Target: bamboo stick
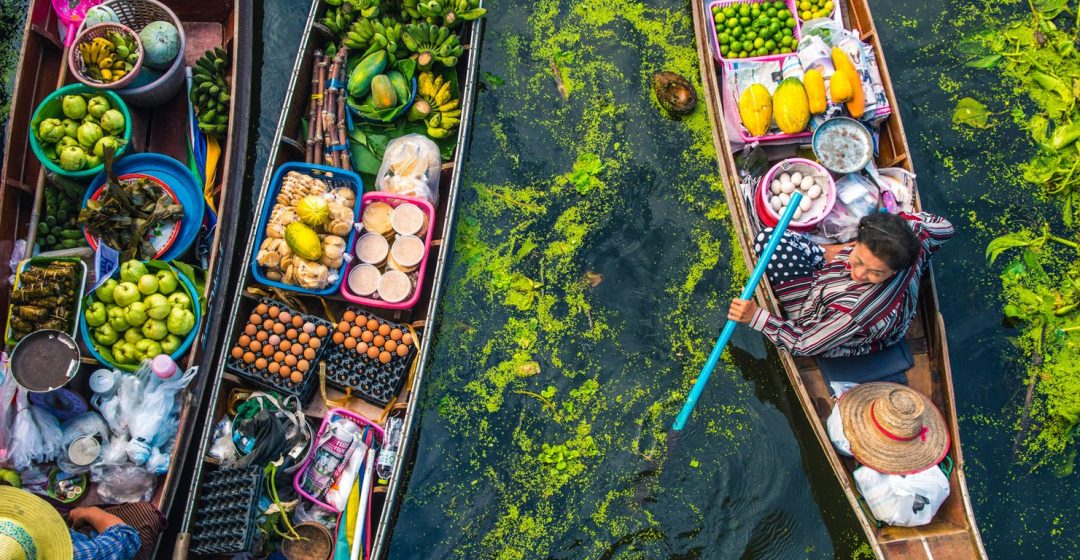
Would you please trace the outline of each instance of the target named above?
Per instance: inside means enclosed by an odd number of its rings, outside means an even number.
[[[341,168],[351,171],[351,156],[348,147],[348,139],[345,109],[346,102],[347,90],[344,89],[339,92],[337,99],[337,131],[338,139],[337,144],[347,148],[340,151],[341,159]],[[347,48],[343,46],[339,51],[338,55],[339,59],[339,71],[343,79],[347,62]]]
[[[330,68],[330,81],[331,85],[326,102],[323,107],[323,132],[325,136],[325,142],[328,153],[330,165],[336,167],[340,167],[340,153],[335,149],[337,137],[334,125],[335,118],[336,100],[339,95],[338,79],[338,75],[340,67],[340,57],[335,57],[332,62]]]
[[[316,120],[318,105],[318,68],[323,55],[322,51],[316,50],[313,57],[312,73],[310,95],[309,119],[307,135],[305,159],[306,163],[315,163],[316,152],[315,149],[315,138]]]
[[[318,68],[318,105],[316,113],[316,117],[321,113],[325,104],[325,88],[327,69],[327,61],[326,57],[321,57]],[[315,155],[316,163],[320,164],[324,163],[324,142],[322,124],[322,118],[316,118],[315,138]]]

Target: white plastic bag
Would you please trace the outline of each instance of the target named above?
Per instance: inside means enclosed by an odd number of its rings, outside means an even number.
[[[912,527],[924,525],[930,522],[941,505],[949,495],[949,481],[937,465],[912,475],[887,475],[864,466],[855,470],[853,474],[858,489],[875,517],[884,523],[895,526]]]
[[[844,243],[856,238],[859,221],[865,216],[877,210],[879,202],[879,189],[869,179],[857,173],[845,175],[836,181],[836,200],[833,208],[820,224],[820,232],[835,243]]]
[[[440,176],[441,156],[439,148],[431,139],[419,134],[409,134],[392,140],[387,146],[376,181],[376,188],[381,191],[427,199],[433,205],[437,205]]]
[[[7,367],[7,354],[0,352],[0,466],[6,466],[9,462],[11,435],[14,425],[16,409],[15,402],[15,395],[18,387]]]
[[[142,467],[128,464],[121,465],[107,464],[99,464],[93,466],[91,470],[91,480],[97,484],[97,493],[102,500],[107,503],[123,503],[149,500],[153,493],[155,480],[155,476]]]
[[[826,425],[828,435],[834,447],[840,454],[848,457],[852,457],[850,443],[844,432],[842,421],[839,410],[839,406],[834,406],[830,415],[827,420]]]
[[[128,455],[132,462],[138,465],[146,464],[151,452],[151,442],[158,438],[158,433],[162,426],[168,424],[166,420],[175,409],[176,396],[179,391],[186,387],[197,374],[198,369],[194,367],[181,374],[162,381],[155,377],[150,379],[138,405],[132,409],[133,416],[128,417],[131,439],[127,447]],[[170,435],[165,433],[166,438]]]

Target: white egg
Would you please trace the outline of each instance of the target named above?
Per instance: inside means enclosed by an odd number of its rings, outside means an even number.
[[[793,215],[793,220],[799,220],[803,213],[803,212],[800,207],[799,209],[796,209]]]
[[[792,180],[791,176],[787,173],[782,173],[780,177],[781,184],[782,183],[790,183],[793,181]]]
[[[791,198],[789,194],[785,192],[780,194],[779,197],[782,206],[786,207],[789,203]]]
[[[803,190],[807,190],[811,188],[811,187],[815,185],[815,181],[814,177],[810,176],[805,176],[802,180],[799,187]]]
[[[800,202],[800,209],[804,212],[808,212],[813,204],[813,199],[804,196]]]
[[[779,196],[773,195],[770,200],[770,205],[774,211],[779,211],[782,205],[781,201]]]
[[[797,185],[801,184],[802,178],[803,180],[803,176],[800,172],[796,172],[791,175],[790,179],[792,183]]]
[[[781,182],[777,179],[772,180],[771,186],[770,188],[773,195],[781,193]]]
[[[821,187],[815,184],[807,192],[807,196],[811,199],[815,199],[822,195],[822,191]]]
[[[796,188],[796,185],[792,183],[781,183],[781,192],[789,194],[793,192]]]

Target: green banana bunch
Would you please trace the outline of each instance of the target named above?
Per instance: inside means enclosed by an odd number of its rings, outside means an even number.
[[[447,27],[426,23],[415,23],[407,25],[401,34],[401,39],[407,49],[412,52],[420,70],[424,71],[429,70],[434,62],[438,62],[447,68],[453,68],[457,63],[458,58],[463,52],[459,37]]]
[[[362,52],[361,59],[380,50],[386,50],[390,60],[396,60],[404,58],[408,55],[401,37],[403,29],[401,24],[389,18],[383,18],[382,21],[364,18],[357,21],[351,26],[344,39],[344,44],[354,52]]]
[[[480,18],[486,13],[485,9],[479,7],[480,0],[402,0],[402,14],[415,21],[422,21],[430,24],[453,28],[458,26],[466,21],[470,21]]]
[[[213,50],[209,50],[198,60],[192,69],[193,83],[189,95],[192,102],[195,106],[200,130],[209,135],[221,138],[226,135],[230,108],[229,86],[226,81],[227,54],[220,46]]]
[[[337,4],[326,2],[333,7],[329,8],[321,21],[337,38],[343,38],[358,16],[362,18],[374,18],[378,16],[381,10],[379,0],[336,0]]]
[[[422,72],[418,77],[417,97],[407,115],[407,119],[411,121],[424,120],[427,127],[426,131],[429,136],[437,139],[446,138],[460,122],[461,111],[459,98],[453,97],[452,84],[441,75],[437,76],[431,72]]]

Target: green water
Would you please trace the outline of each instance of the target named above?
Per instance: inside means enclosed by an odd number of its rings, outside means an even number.
[[[737,349],[716,373],[684,435],[667,438],[670,423],[716,332],[737,271],[706,120],[701,112],[679,123],[660,116],[646,86],[651,72],[669,68],[698,81],[688,4],[626,1],[516,3],[491,0],[481,59],[485,88],[478,94],[473,138],[459,205],[459,225],[423,397],[418,453],[393,541],[392,558],[853,558],[866,551],[859,531],[773,355],[761,361]],[[1023,197],[1013,195],[1002,169],[1030,157],[1031,145],[1007,122],[976,139],[958,134],[949,121],[954,98],[990,90],[997,78],[990,72],[975,75],[962,67],[950,47],[978,21],[974,4],[872,2],[915,160],[924,206],[952,219],[960,231],[934,261],[942,310],[947,324],[971,498],[988,551],[993,558],[1069,558],[1079,550],[1077,479],[1013,465],[1011,421],[1023,396],[1023,369],[1001,323],[998,280],[983,264],[982,248],[1012,220],[1024,219]],[[273,0],[257,6],[256,62],[262,66],[251,125],[259,144],[251,150],[248,175],[259,178],[303,22],[296,2]],[[4,45],[13,45],[22,27],[7,3],[0,7]],[[557,59],[569,91],[568,100],[559,99],[548,60]],[[1008,3],[990,8],[1022,13],[1025,5]]]

